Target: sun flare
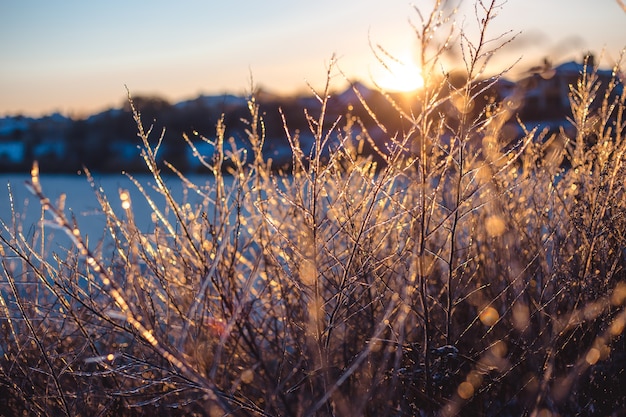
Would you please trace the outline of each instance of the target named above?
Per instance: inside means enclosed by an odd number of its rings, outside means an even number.
[[[374,77],[374,81],[384,90],[396,92],[409,92],[417,90],[424,86],[424,79],[422,75],[421,70],[417,64],[411,59],[397,59],[399,60],[385,63],[387,69],[381,65],[378,72]]]

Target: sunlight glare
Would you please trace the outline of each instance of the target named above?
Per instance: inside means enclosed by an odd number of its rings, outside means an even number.
[[[385,62],[386,68],[380,65],[376,74],[374,74],[374,81],[384,90],[392,92],[411,92],[419,89],[424,86],[424,80],[420,68],[412,57],[410,52],[406,52],[404,56],[398,57],[398,61],[389,60]]]

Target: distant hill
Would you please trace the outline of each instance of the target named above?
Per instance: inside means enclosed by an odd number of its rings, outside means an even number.
[[[0,118],[0,172],[28,172],[34,160],[38,160],[43,172],[72,172],[86,166],[93,171],[110,172],[145,170],[138,151],[137,127],[132,117],[130,104],[126,102],[123,106],[98,113],[82,119],[72,119],[59,114],[53,114],[39,118],[16,116]],[[153,127],[152,135],[155,141],[164,132],[164,141],[158,155],[183,171],[194,171],[202,168],[182,138],[184,134],[196,142],[199,149],[209,158],[215,149],[201,138],[214,139],[218,121],[223,120],[226,137],[234,140],[238,147],[249,147],[246,131],[250,117],[248,98],[229,94],[202,95],[194,99],[173,103],[156,96],[140,96],[132,98],[134,105],[140,111],[143,125]],[[522,121],[556,130],[568,124],[569,108],[569,84],[574,83],[585,68],[582,63],[568,62],[555,67],[547,66],[532,69],[526,77],[515,83],[503,78],[475,97],[474,112],[477,117],[490,99],[501,100],[505,99]],[[400,116],[391,103],[405,107],[407,114],[420,112],[412,96],[398,93],[386,95],[355,81],[349,88],[331,95],[327,109],[326,120],[329,128],[336,119],[348,115],[359,118],[377,147],[384,150],[390,137],[396,132],[410,129],[410,121]],[[283,116],[290,132],[299,132],[301,142],[305,146],[312,146],[313,139],[304,110],[312,117],[319,117],[321,107],[318,99],[313,96],[283,97],[262,91],[254,98],[261,109],[266,137],[264,150],[265,156],[272,159],[275,167],[286,167],[292,160],[283,120]],[[440,112],[454,119],[454,107],[444,100]],[[602,86],[606,86],[612,71],[600,70],[598,74]],[[517,136],[522,131],[513,123],[512,134]],[[369,142],[365,147],[365,152],[373,152]],[[458,82],[451,78],[450,88]],[[361,99],[367,101],[367,108],[363,106]],[[369,113],[376,113],[376,121]],[[621,83],[617,90],[624,89]]]

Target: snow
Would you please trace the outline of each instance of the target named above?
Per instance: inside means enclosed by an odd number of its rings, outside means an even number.
[[[75,216],[83,236],[88,236],[93,243],[99,240],[105,235],[106,220],[95,194],[84,175],[62,174],[64,175],[42,175],[40,179],[44,193],[53,202],[57,201],[61,194],[66,194],[65,214]],[[28,234],[32,232],[32,226],[37,224],[41,214],[41,207],[36,197],[32,195],[24,184],[31,177],[27,174],[0,174],[0,220],[11,225],[13,207]],[[155,228],[151,215],[152,211],[144,196],[126,176],[119,174],[95,176],[95,184],[102,189],[109,199],[114,211],[121,215],[122,207],[118,195],[120,189],[127,189],[130,194],[136,224],[141,231],[148,232]],[[163,197],[150,185],[155,183],[152,176],[145,174],[138,174],[133,176],[140,182],[157,205],[163,205]],[[182,201],[184,195],[182,182],[176,177],[163,177],[177,202]],[[47,234],[54,233],[55,239],[51,247],[55,251],[63,251],[63,247],[68,247],[69,240],[62,231],[48,227]],[[189,175],[188,178],[195,184],[201,186],[212,180],[206,175]],[[189,201],[192,205],[200,202],[201,198],[189,193]],[[8,191],[9,183],[13,198],[11,203]]]

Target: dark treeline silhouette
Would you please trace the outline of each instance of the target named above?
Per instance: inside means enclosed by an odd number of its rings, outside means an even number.
[[[141,159],[136,125],[129,100],[124,100],[121,108],[108,110],[83,119],[72,119],[56,114],[37,119],[20,116],[0,118],[0,172],[28,172],[35,159],[44,172],[74,172],[86,167],[95,172],[145,171],[145,165]],[[141,116],[144,127],[152,127],[150,138],[156,142],[163,134],[163,140],[158,156],[159,161],[166,160],[183,172],[203,170],[184,139],[184,134],[195,143],[203,156],[210,158],[214,149],[210,142],[216,138],[216,128],[221,120],[225,130],[226,147],[249,148],[248,133],[250,114],[247,97],[225,95],[201,96],[191,100],[173,104],[158,96],[136,96],[131,100]],[[530,128],[536,125],[555,134],[570,126],[569,86],[587,69],[591,70],[594,61],[591,56],[585,63],[567,62],[556,67],[548,66],[532,69],[526,77],[516,83],[501,79],[485,89],[481,86],[474,98],[472,118],[481,117],[479,112],[501,101],[512,108],[508,137],[499,139],[508,143],[523,134],[516,118],[528,123]],[[362,135],[363,151],[379,157],[372,147],[384,152],[387,145],[381,131],[404,133],[412,127],[410,121],[399,116],[394,106],[410,107],[408,114],[420,111],[412,105],[411,94],[384,94],[357,82],[333,96],[329,102],[329,121],[348,117],[358,121],[353,128],[367,130],[368,135]],[[298,134],[301,144],[312,140],[311,127],[306,115],[314,119],[320,110],[320,103],[314,96],[282,97],[260,90],[254,94],[255,103],[260,106],[265,137],[264,154],[272,159],[274,168],[287,168],[291,162],[288,134]],[[442,101],[439,112],[449,118],[446,125],[454,126],[454,103],[452,99]],[[450,73],[445,94],[450,94],[458,85],[464,85],[464,80]],[[605,88],[611,76],[610,70],[598,70],[600,87]],[[376,113],[376,120],[370,116]]]
[[[95,172],[144,171],[145,167],[140,155],[137,127],[129,101],[125,101],[121,108],[108,110],[83,119],[72,119],[56,114],[37,119],[19,116],[0,119],[0,172],[27,172],[36,159],[44,172],[72,172],[86,167]],[[231,140],[237,148],[248,148],[247,132],[250,116],[247,97],[221,95],[198,97],[192,100],[174,104],[158,96],[136,96],[132,98],[133,106],[139,111],[143,125],[152,129],[150,137],[156,143],[163,134],[163,141],[158,154],[159,160],[167,160],[183,172],[201,169],[184,139],[184,135],[198,145],[199,151],[210,157],[212,146],[201,146],[215,140],[218,122],[225,127],[226,148],[232,147]],[[264,152],[275,160],[275,167],[285,167],[290,161],[288,140],[284,120],[291,135],[297,133],[304,142],[311,136],[307,116],[315,118],[320,110],[320,103],[314,97],[282,97],[260,91],[254,97],[262,112],[265,140]],[[345,117],[348,113],[363,120],[365,126],[374,127],[374,122],[351,88],[333,98],[331,113],[337,117]],[[366,97],[372,109],[384,115],[380,121],[395,128],[402,127],[390,103],[382,94],[367,89],[359,83],[355,87]]]

